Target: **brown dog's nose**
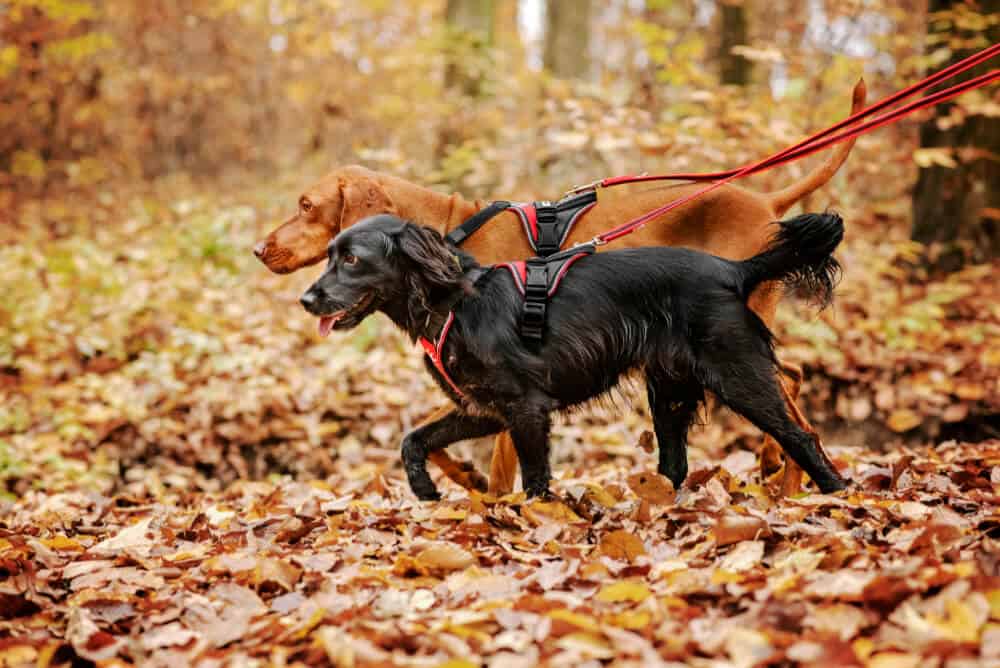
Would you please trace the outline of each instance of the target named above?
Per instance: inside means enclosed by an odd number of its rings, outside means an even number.
[[[254,246],[253,251],[254,255],[259,259],[263,258],[266,252],[267,248],[267,241],[261,241]]]

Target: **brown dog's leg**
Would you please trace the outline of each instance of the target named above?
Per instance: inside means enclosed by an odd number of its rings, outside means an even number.
[[[491,463],[488,488],[489,493],[499,496],[512,493],[519,464],[510,431],[504,431],[496,437]]]
[[[781,371],[779,378],[779,387],[792,419],[818,443],[816,432],[806,420],[798,408],[796,400],[799,393],[803,376],[801,368],[796,365],[779,360],[778,364]],[[788,497],[799,493],[802,487],[803,471],[796,463],[786,456],[781,489],[781,496]],[[765,439],[764,448],[768,455],[776,454],[780,456],[781,452],[780,447],[774,439],[769,436]],[[762,463],[765,458],[762,453]]]
[[[818,433],[801,411],[797,405],[797,401],[803,377],[801,367],[791,363],[779,361],[779,366],[782,372],[781,388],[791,417],[799,426],[813,438],[816,449],[821,457],[834,468],[831,459],[823,447]],[[787,496],[797,493],[801,487],[802,471],[793,462],[787,461],[782,488],[782,495]]]
[[[483,492],[487,491],[487,481],[483,475],[477,471],[471,463],[455,460],[443,449],[432,450],[428,455],[428,460],[437,465],[448,478],[466,489]],[[436,410],[420,423],[419,427],[438,420],[453,411],[453,407],[447,405]]]

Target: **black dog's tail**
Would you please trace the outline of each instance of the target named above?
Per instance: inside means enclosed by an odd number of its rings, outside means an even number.
[[[778,222],[779,230],[765,251],[738,264],[744,276],[743,293],[748,296],[761,282],[776,280],[799,290],[822,306],[828,305],[832,299],[834,288],[840,273],[840,265],[831,255],[843,239],[844,227],[842,218],[834,213],[812,213],[797,216],[791,219]]]

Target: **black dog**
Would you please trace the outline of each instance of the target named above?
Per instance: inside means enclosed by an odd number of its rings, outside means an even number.
[[[412,490],[421,499],[439,498],[425,465],[428,453],[460,440],[486,436],[509,428],[519,458],[524,488],[530,496],[547,493],[550,476],[548,445],[551,412],[583,403],[612,389],[624,373],[637,369],[644,373],[659,447],[659,471],[680,487],[687,474],[686,436],[706,389],[780,443],[784,450],[827,493],[847,485],[809,436],[790,419],[778,387],[771,332],[745,302],[758,283],[775,280],[798,285],[824,303],[829,302],[839,266],[830,255],[843,237],[843,221],[834,214],[807,214],[777,224],[777,234],[769,249],[746,261],[735,262],[685,248],[640,248],[594,254],[577,261],[549,303],[543,345],[533,351],[522,340],[517,329],[523,301],[510,272],[480,267],[471,256],[446,243],[438,233],[389,215],[375,216],[339,234],[329,245],[329,265],[300,301],[309,312],[320,317],[320,334],[354,327],[374,311],[381,311],[412,337],[433,340],[450,327],[436,361],[426,358],[428,370],[459,407],[443,418],[414,430],[402,440],[402,457]]]

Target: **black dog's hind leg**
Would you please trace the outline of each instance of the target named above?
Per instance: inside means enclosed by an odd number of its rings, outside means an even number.
[[[679,489],[688,473],[687,450],[687,437],[689,429],[695,418],[699,404],[704,400],[704,391],[692,378],[672,379],[663,373],[646,370],[647,395],[657,440],[659,455],[658,472],[672,481],[675,489]]]
[[[728,351],[723,361],[706,359],[704,378],[707,388],[716,394],[723,403],[779,442],[782,448],[816,483],[825,494],[846,487],[846,482],[827,459],[819,452],[813,437],[792,421],[779,388],[773,358],[753,346],[747,346],[737,356]]]
[[[520,464],[523,488],[529,497],[546,496],[551,476],[549,457],[549,435],[551,423],[550,414],[554,407],[552,401],[546,397],[528,395],[508,410],[504,416],[510,422],[512,439]]]
[[[503,430],[505,426],[499,421],[491,417],[470,416],[455,409],[440,419],[415,429],[404,437],[401,446],[402,459],[411,489],[420,500],[435,500],[441,498],[426,468],[426,461],[429,453],[458,441],[491,435]]]

